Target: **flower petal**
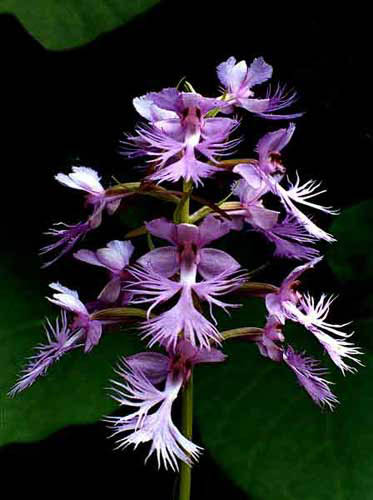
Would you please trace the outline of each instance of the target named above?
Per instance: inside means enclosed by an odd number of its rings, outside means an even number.
[[[202,247],[219,238],[230,232],[231,228],[231,224],[225,220],[223,221],[210,213],[202,222],[199,227],[199,246]]]
[[[328,406],[331,411],[338,402],[337,398],[331,391],[329,385],[332,383],[323,378],[327,371],[324,369],[319,367],[319,362],[310,357],[297,353],[289,346],[284,354],[284,362],[292,369],[296,376],[300,385],[306,390],[316,404],[320,406]]]
[[[111,304],[112,304],[117,301],[118,298],[121,291],[121,281],[120,277],[114,277],[113,279],[109,281],[102,291],[100,293],[98,297],[98,299],[106,303]]]
[[[177,234],[176,225],[170,222],[165,218],[159,218],[145,223],[146,228],[152,235],[168,241],[176,245],[177,239]]]
[[[142,352],[122,359],[130,366],[132,370],[140,370],[152,384],[157,385],[164,381],[167,377],[169,364],[170,360],[166,355],[155,352]]]
[[[240,265],[235,259],[225,252],[221,250],[217,249],[209,248],[204,248],[199,251],[200,261],[198,267],[198,271],[205,279],[209,279],[221,274],[229,270],[233,272],[239,269]]]
[[[258,142],[256,146],[256,151],[259,155],[259,161],[266,161],[271,153],[276,152],[280,152],[288,144],[292,137],[295,131],[295,124],[291,123],[287,129],[283,128],[273,132],[268,133],[261,138]]]
[[[155,249],[147,253],[138,259],[137,263],[145,267],[150,267],[152,271],[161,275],[165,277],[171,277],[178,271],[180,266],[178,261],[177,248],[168,246]]]

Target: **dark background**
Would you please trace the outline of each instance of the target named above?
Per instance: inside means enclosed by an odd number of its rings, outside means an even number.
[[[295,137],[287,152],[292,168],[302,170],[304,179],[321,178],[328,190],[326,204],[342,208],[372,196],[372,186],[369,181],[373,141],[370,25],[367,12],[349,9],[327,12],[319,7],[296,9],[280,6],[256,5],[232,1],[225,4],[206,2],[164,2],[127,25],[101,37],[84,47],[62,52],[48,52],[24,30],[16,18],[8,15],[0,15],[0,32],[2,52],[2,108],[3,128],[1,153],[2,175],[2,252],[11,248],[17,269],[22,273],[30,255],[34,256],[45,242],[42,233],[55,221],[78,222],[81,212],[81,198],[58,185],[52,177],[60,171],[67,172],[72,163],[91,166],[101,172],[107,184],[113,174],[121,180],[137,178],[129,164],[118,153],[118,144],[124,131],[132,131],[136,118],[130,99],[148,91],[176,85],[183,75],[203,94],[214,96],[218,86],[214,67],[231,55],[249,61],[260,55],[274,67],[274,82],[279,81],[297,89],[300,98],[296,108],[307,112],[298,123]],[[11,445],[2,449],[2,472],[12,485],[13,494],[25,487],[43,497],[63,490],[76,496],[93,494],[102,486],[106,495],[128,498],[171,498],[174,476],[156,470],[155,460],[143,467],[144,454],[140,451],[114,452],[103,424],[64,429],[40,443]],[[199,465],[194,468],[194,498],[248,498],[233,486],[206,452]],[[43,272],[46,284],[62,275],[72,288],[89,288],[92,275],[85,269],[78,276],[70,258]],[[246,125],[247,141],[241,150],[247,157],[260,134],[284,124],[249,118]],[[99,240],[103,243],[115,222],[110,221]],[[57,489],[44,491],[45,480],[52,481]],[[327,225],[329,218],[319,216],[318,220]],[[207,184],[207,193],[214,189]],[[196,441],[200,442],[197,429]]]

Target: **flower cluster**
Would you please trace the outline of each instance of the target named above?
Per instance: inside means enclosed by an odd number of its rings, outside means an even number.
[[[214,98],[201,96],[187,83],[185,91],[175,88],[168,88],[133,99],[133,104],[141,118],[134,134],[125,136],[122,154],[140,160],[144,175],[140,182],[122,183],[104,188],[96,171],[85,167],[73,167],[70,174],[58,174],[55,179],[66,187],[86,192],[85,202],[92,210],[86,221],[73,225],[61,224],[47,232],[56,239],[41,250],[41,254],[57,251],[57,255],[43,266],[49,265],[68,252],[90,231],[100,226],[104,211],[111,215],[119,209],[123,199],[135,194],[165,200],[175,206],[172,220],[159,216],[148,221],[133,236],[147,235],[150,251],[140,256],[131,240],[114,240],[96,251],[81,249],[72,254],[78,261],[105,268],[108,274],[107,284],[92,302],[83,303],[77,292],[57,283],[51,283],[52,295],[48,300],[60,308],[60,318],[54,324],[46,322],[46,343],[39,345],[11,391],[11,396],[32,385],[56,361],[70,350],[82,348],[86,354],[98,345],[102,336],[111,326],[125,323],[129,316],[137,321],[138,331],[149,349],[155,346],[164,353],[148,351],[121,359],[113,385],[113,397],[121,406],[132,407],[132,412],[124,416],[106,417],[120,448],[150,442],[149,455],[155,453],[159,464],[177,471],[179,460],[191,466],[202,450],[179,430],[173,421],[172,408],[176,399],[189,385],[195,364],[224,362],[223,343],[234,335],[256,343],[262,356],[289,367],[300,384],[317,404],[332,409],[338,401],[325,377],[326,371],[316,360],[295,350],[286,340],[284,329],[287,321],[299,323],[316,338],[342,373],[355,372],[361,351],[348,340],[351,334],[344,330],[347,324],[332,324],[326,319],[335,297],[322,294],[318,300],[301,291],[299,277],[323,259],[315,245],[320,240],[333,242],[334,238],[317,225],[303,210],[318,210],[328,214],[336,214],[336,210],[318,204],[314,199],[323,192],[318,181],[310,180],[302,183],[296,171],[294,183],[287,176],[281,153],[294,136],[295,124],[291,121],[285,128],[277,128],[258,140],[254,158],[227,159],[243,140],[234,136],[241,120],[239,113],[249,113],[268,120],[296,120],[302,113],[278,114],[296,101],[296,94],[279,85],[273,94],[269,89],[262,98],[255,96],[253,89],[272,78],[272,67],[259,57],[249,65],[232,57],[217,67],[217,75],[222,87],[222,94]],[[234,231],[242,231],[243,242],[248,238],[247,229],[261,233],[272,246],[275,257],[300,261],[279,286],[263,283],[250,284],[249,276],[234,257],[210,245]],[[240,291],[249,289],[264,300],[267,312],[262,324],[225,332],[221,332],[214,315],[216,309],[230,310],[239,306]],[[193,193],[207,179],[221,174],[230,179],[228,201],[204,200]],[[193,214],[189,213],[190,201],[203,204]],[[275,210],[269,207],[275,198],[278,202]]]

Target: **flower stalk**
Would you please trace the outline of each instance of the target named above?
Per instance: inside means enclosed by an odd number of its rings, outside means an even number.
[[[182,394],[182,407],[181,412],[182,416],[181,423],[181,431],[186,438],[190,440],[192,439],[193,423],[193,375],[191,375],[186,385]],[[180,464],[179,489],[179,500],[190,500],[191,488],[191,476],[192,470],[189,464],[182,462]]]
[[[181,432],[188,440],[192,440],[193,424],[193,373],[192,371],[189,378],[186,382],[182,393],[181,404]],[[190,465],[182,461],[180,463],[179,490],[179,500],[190,500],[191,488],[191,475],[192,471]],[[181,200],[180,203],[181,208],[179,214],[181,223],[189,223],[190,199],[189,194],[192,188],[192,183],[189,181],[183,181],[183,192],[186,193],[186,198]]]

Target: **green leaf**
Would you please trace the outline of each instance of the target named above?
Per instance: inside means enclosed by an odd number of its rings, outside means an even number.
[[[110,31],[126,23],[139,14],[158,3],[159,0],[35,0],[3,0],[0,5],[0,13],[8,13],[16,15],[25,28],[48,49],[58,50],[76,47],[88,43],[103,33]]]
[[[358,374],[345,377],[335,372],[331,377],[337,384],[334,389],[341,402],[334,412],[321,410],[298,385],[294,376],[288,368],[261,357],[255,345],[243,342],[227,341],[225,350],[229,357],[225,364],[199,368],[195,375],[196,391],[195,409],[203,444],[215,458],[230,478],[247,493],[251,500],[370,500],[373,496],[373,431],[372,422],[373,400],[372,382],[373,376],[373,355],[364,356],[365,368],[360,368]],[[308,333],[296,328],[299,345],[303,345],[314,356],[308,345],[312,339]],[[373,321],[365,321],[356,325],[356,330],[365,335],[372,334]],[[329,361],[317,345],[318,357],[325,366]]]
[[[337,239],[337,243],[332,246],[328,252],[328,257],[330,265],[340,280],[345,281],[371,281],[373,277],[373,234],[372,230],[373,224],[373,201],[369,200],[358,204],[344,210],[340,216],[336,218],[331,228],[331,231]]]
[[[41,319],[47,314],[51,319],[56,315],[57,309],[46,308],[45,291],[36,278],[19,278],[23,274],[18,268],[14,270],[10,259],[1,256],[0,286],[2,287],[1,294],[0,337],[1,341],[0,362],[1,369],[0,388],[0,445],[15,442],[35,441],[43,438],[55,431],[68,425],[94,422],[113,411],[117,406],[108,393],[109,379],[114,375],[113,368],[120,356],[132,354],[140,350],[141,346],[134,331],[112,331],[104,335],[99,345],[86,355],[81,349],[69,353],[49,369],[46,376],[40,378],[28,389],[20,393],[12,399],[7,396],[28,356],[33,355],[33,347],[45,340]]]

